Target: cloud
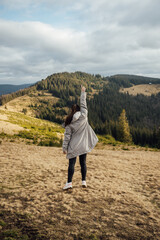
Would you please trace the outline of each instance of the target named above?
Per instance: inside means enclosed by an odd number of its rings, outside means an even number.
[[[37,74],[37,80],[43,75],[48,73],[52,73],[55,71],[59,71],[73,62],[73,64],[83,61],[85,62],[88,58],[86,55],[86,38],[85,33],[81,32],[76,32],[70,29],[66,29],[62,30],[54,28],[52,26],[38,22],[25,22],[21,23],[1,20],[0,23],[0,31],[1,35],[0,40],[0,45],[1,55],[0,64],[4,70],[8,68],[8,72],[21,73],[22,76],[30,72],[30,75],[34,75]]]
[[[160,24],[160,17],[159,13],[160,3],[158,0],[154,0],[138,1],[136,0],[134,4],[130,5],[129,8],[127,8],[124,14],[122,20],[121,18],[120,24],[125,25],[130,25],[130,26],[134,25],[138,26],[137,25],[144,27],[152,27],[159,26]]]
[[[69,55],[73,54],[78,51],[77,47],[79,47],[85,44],[85,37],[83,32],[77,32],[71,29],[56,29],[49,25],[38,22],[25,22],[21,23],[8,21],[0,21],[0,28],[1,36],[0,41],[1,45],[22,49],[32,50],[49,51],[56,53],[62,51],[64,55]],[[71,53],[70,48],[73,48]]]
[[[1,4],[6,7],[15,8],[22,8],[26,7],[30,9],[34,12],[34,7],[43,5],[47,8],[53,7],[53,13],[57,10],[63,15],[65,12],[65,20],[68,19],[68,26],[62,21],[59,28],[54,23],[48,24],[41,21],[41,16],[38,21],[12,21],[0,19],[0,49],[1,53],[0,62],[0,83],[30,82],[37,81],[55,72],[70,71],[83,71],[91,73],[99,73],[105,76],[120,73],[151,75],[156,77],[160,77],[160,43],[159,20],[158,8],[160,4],[157,0],[152,1],[148,0],[142,1],[134,0],[130,1],[126,0],[121,1],[117,0],[112,1],[106,0],[82,0],[79,2],[71,0],[66,1],[36,0],[34,2],[29,0],[23,1],[2,0]]]

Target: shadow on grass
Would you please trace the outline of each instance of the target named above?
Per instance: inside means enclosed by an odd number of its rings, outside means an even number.
[[[47,233],[41,230],[39,226],[37,226],[29,216],[20,214],[15,212],[8,211],[3,209],[3,207],[0,207],[0,239],[3,240],[47,240],[51,239],[47,236]]]

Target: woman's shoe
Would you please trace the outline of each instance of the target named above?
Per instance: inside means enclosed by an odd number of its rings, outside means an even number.
[[[63,188],[63,190],[71,189],[72,187],[72,182],[69,182],[68,184],[67,182]]]
[[[86,181],[82,181],[82,187],[85,188],[87,187]]]

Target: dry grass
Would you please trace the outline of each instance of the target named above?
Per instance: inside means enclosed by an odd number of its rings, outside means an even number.
[[[128,151],[108,149],[95,149],[88,155],[87,162],[88,170],[87,177],[88,189],[81,189],[81,177],[79,164],[77,160],[73,182],[73,190],[64,192],[62,188],[66,181],[68,161],[62,153],[61,148],[53,148],[41,147],[30,145],[3,142],[0,146],[0,180],[1,212],[3,212],[0,217],[4,221],[12,221],[11,226],[20,226],[24,233],[28,234],[29,239],[73,240],[90,239],[94,240],[98,239],[113,240],[121,239],[134,240],[156,240],[160,239],[160,197],[159,193],[160,189],[160,172],[159,168],[160,164],[160,152],[155,152],[133,149]],[[7,218],[4,213],[10,213]],[[1,226],[1,230],[5,229],[5,226]]]
[[[41,101],[48,101],[53,104],[54,102],[55,104],[58,100],[58,98],[52,96],[52,94],[44,92],[38,91],[40,92],[36,91],[38,92],[33,92],[31,96],[27,95],[21,96],[14,99],[5,104],[6,105],[0,106],[0,110],[4,110],[7,109],[8,111],[22,113],[23,109],[27,109],[27,113],[25,113],[29,116],[35,117],[35,111],[29,106],[37,104],[37,106],[41,104]]]
[[[16,125],[18,124],[14,124],[10,122],[9,121],[8,117],[7,115],[3,113],[3,115],[0,111],[0,133],[3,133],[1,132],[11,135],[13,135],[19,132],[20,131],[24,130],[24,128],[20,126]]]
[[[144,84],[140,85],[136,85],[129,88],[122,88],[121,87],[120,92],[124,93],[128,93],[127,92],[131,95],[144,94],[142,95],[151,96],[152,94],[156,94],[160,92],[160,84],[150,84],[152,85],[147,84]]]
[[[13,135],[19,132],[19,131],[23,131],[25,129],[22,127],[18,126],[18,125],[3,121],[0,121],[0,134],[1,132],[11,135]]]

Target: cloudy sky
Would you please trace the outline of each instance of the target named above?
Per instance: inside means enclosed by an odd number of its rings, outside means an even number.
[[[118,74],[132,74],[156,77],[160,77],[160,13],[159,15],[160,4],[159,0],[84,0],[24,0],[0,0],[0,84],[7,83],[13,84],[32,83],[45,78],[51,74],[64,71],[71,72],[80,71],[107,76]]]

